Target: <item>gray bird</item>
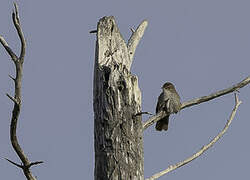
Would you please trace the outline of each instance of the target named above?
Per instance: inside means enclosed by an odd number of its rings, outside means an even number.
[[[162,92],[158,98],[158,100],[156,108],[156,113],[160,112],[161,111],[166,111],[167,115],[167,116],[158,121],[157,120],[156,127],[155,127],[157,131],[165,130],[166,131],[168,130],[169,118],[170,114],[176,113],[180,111],[181,107],[180,97],[175,89],[174,85],[172,83],[168,82],[162,86]]]

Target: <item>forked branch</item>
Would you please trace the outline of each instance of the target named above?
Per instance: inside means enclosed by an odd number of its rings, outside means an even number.
[[[218,91],[207,96],[203,96],[199,98],[196,98],[192,100],[185,102],[182,103],[181,109],[182,109],[195,105],[211,100],[229,93],[236,91],[241,88],[245,86],[250,83],[250,76],[249,76],[242,81],[228,88]],[[167,115],[165,112],[161,112],[151,117],[143,124],[143,128],[144,130],[146,129],[153,124],[163,118]]]
[[[14,3],[14,9],[12,13],[12,18],[14,25],[16,29],[21,42],[21,52],[19,57],[12,51],[8,44],[2,36],[0,36],[0,41],[3,46],[10,56],[14,63],[16,68],[16,77],[14,77],[10,76],[10,77],[15,83],[15,94],[13,98],[10,94],[6,94],[14,103],[14,107],[12,113],[11,123],[10,128],[10,137],[12,146],[22,162],[22,164],[20,165],[6,158],[5,159],[12,164],[22,169],[25,176],[26,176],[27,180],[35,180],[35,178],[30,171],[30,167],[34,165],[36,165],[42,163],[42,161],[32,162],[29,161],[18,142],[17,135],[16,136],[17,124],[21,107],[21,89],[22,81],[23,65],[25,53],[26,45],[25,39],[22,30],[20,23],[18,12],[18,7],[16,3]]]
[[[197,152],[188,158],[182,161],[175,164],[176,165],[171,165],[166,169],[160,172],[155,174],[151,177],[145,180],[154,180],[176,169],[190,162],[195,159],[201,155],[207,150],[215,144],[223,135],[227,130],[235,116],[237,110],[239,106],[239,105],[243,102],[239,101],[237,94],[236,93],[234,94],[235,98],[235,105],[234,109],[233,109],[229,119],[228,120],[225,126],[219,134],[212,140],[208,144],[204,146]]]
[[[16,3],[14,3],[14,8],[15,8],[13,12],[12,13],[12,17],[14,25],[16,29],[21,42],[21,50],[20,54],[19,59],[21,62],[22,63],[23,63],[25,54],[26,46],[26,44],[23,32],[21,27],[19,18],[18,7]]]

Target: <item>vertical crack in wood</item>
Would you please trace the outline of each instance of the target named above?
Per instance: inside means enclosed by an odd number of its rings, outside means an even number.
[[[128,51],[127,46],[121,35],[113,17],[112,16],[100,19],[97,29],[96,56],[95,62],[93,100],[94,98],[94,114],[95,146],[95,180],[140,180],[144,179],[143,158],[143,134],[141,117],[140,116],[132,118],[133,115],[141,111],[141,92],[138,85],[138,78],[130,73],[131,60]]]

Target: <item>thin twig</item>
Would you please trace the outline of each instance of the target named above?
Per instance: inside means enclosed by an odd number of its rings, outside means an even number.
[[[250,76],[240,82],[228,88],[218,91],[207,96],[203,96],[199,98],[196,98],[192,100],[182,103],[181,109],[182,109],[208,101],[224,95],[229,93],[237,91],[241,88],[245,86],[250,83]],[[163,118],[167,115],[165,112],[161,112],[151,117],[147,120],[145,122],[143,125],[143,129],[145,130],[146,129],[153,124]]]
[[[33,162],[26,166],[18,164],[12,161],[7,158],[3,158],[12,164],[22,169],[27,169],[31,167],[32,166],[37,165],[45,162],[42,161],[39,161]]]
[[[15,98],[11,96],[7,93],[6,92],[6,96],[16,104],[19,102],[15,99]]]
[[[96,33],[97,33],[97,30],[92,30],[88,32],[91,34]]]
[[[135,33],[135,30],[132,28],[130,28],[131,32],[134,33]]]
[[[176,169],[192,161],[201,155],[207,150],[215,144],[223,135],[227,130],[235,116],[237,110],[239,106],[239,105],[243,102],[239,101],[237,94],[236,93],[234,94],[235,98],[235,104],[234,109],[233,109],[229,119],[228,120],[225,126],[219,134],[212,140],[208,144],[204,146],[197,152],[183,161],[179,162],[174,165],[171,165],[166,169],[160,172],[155,174],[151,177],[145,180],[154,180]]]
[[[41,161],[35,161],[37,162],[33,162],[29,164],[28,168],[30,168],[32,166],[37,165],[45,162]]]
[[[14,82],[15,80],[15,78],[13,76],[9,75],[8,75]]]
[[[23,168],[23,166],[16,163],[6,158],[3,158],[12,164],[20,168]]]
[[[139,112],[134,115],[133,116],[133,117],[140,116],[144,114],[153,115],[152,113],[148,112]]]

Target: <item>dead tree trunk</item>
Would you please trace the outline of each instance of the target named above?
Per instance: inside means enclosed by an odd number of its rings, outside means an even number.
[[[147,25],[147,21],[143,21],[136,30],[132,32],[132,35],[127,44],[125,42],[121,35],[113,17],[105,17],[99,20],[97,28],[97,36],[95,62],[94,73],[93,106],[94,104],[94,126],[95,148],[95,180],[140,180],[144,179],[143,156],[143,131],[141,117],[133,115],[141,111],[141,93],[138,85],[138,81],[137,77],[131,74],[130,69],[132,62],[134,53],[137,45],[142,36]]]

